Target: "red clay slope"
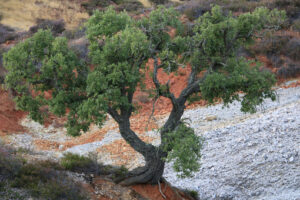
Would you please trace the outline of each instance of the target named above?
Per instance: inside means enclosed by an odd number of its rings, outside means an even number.
[[[15,105],[7,91],[4,90],[0,88],[0,135],[2,136],[11,133],[18,133],[24,131],[24,129],[19,123],[20,119],[22,119],[26,114],[25,112],[19,111],[15,109]]]

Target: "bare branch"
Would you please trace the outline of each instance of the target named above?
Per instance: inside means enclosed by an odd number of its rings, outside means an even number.
[[[177,100],[181,103],[185,103],[185,102],[189,96],[198,92],[200,92],[200,84],[205,80],[207,76],[207,75],[211,72],[207,71],[202,78],[196,80],[192,83],[188,84],[188,86],[184,89],[182,91],[178,99],[180,100]]]
[[[153,77],[153,81],[158,92],[158,95],[165,97],[170,99],[172,103],[175,108],[178,108],[178,104],[177,99],[176,99],[174,94],[170,91],[169,81],[163,86],[165,86],[164,90],[162,90],[161,85],[158,80],[157,77],[158,70],[160,65],[158,65],[158,59],[159,58],[155,57],[154,62],[154,68]]]
[[[119,115],[117,111],[110,107],[109,106],[107,112],[111,115],[116,122],[120,123],[122,120],[121,121],[121,116]]]

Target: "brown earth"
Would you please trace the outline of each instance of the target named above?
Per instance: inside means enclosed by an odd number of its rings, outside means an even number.
[[[11,98],[11,97],[8,92],[0,88],[0,136],[3,136],[7,134],[14,133],[20,133],[25,131],[23,127],[19,124],[19,122],[25,115],[26,117],[26,113],[21,111],[16,110],[15,105]]]
[[[189,195],[178,189],[173,187],[168,183],[160,183],[160,190],[158,185],[140,184],[129,187],[125,187],[115,183],[110,180],[106,178],[101,177],[97,177],[92,180],[92,184],[87,184],[83,186],[91,195],[93,200],[114,200],[118,199],[135,200],[194,200]]]

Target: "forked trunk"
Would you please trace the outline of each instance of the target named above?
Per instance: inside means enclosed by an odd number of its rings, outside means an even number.
[[[161,180],[163,174],[165,162],[162,158],[163,158],[165,153],[161,151],[152,151],[145,157],[146,163],[146,165],[142,167],[137,168],[129,172],[126,178],[120,182],[123,185],[141,184],[145,183],[156,184]]]
[[[123,121],[119,125],[120,132],[122,136],[131,146],[135,150],[143,155],[146,161],[146,165],[142,167],[137,168],[129,172],[127,176],[115,181],[120,182],[124,185],[128,185],[144,183],[157,184],[161,179],[163,174],[165,163],[164,157],[165,159],[168,153],[162,150],[163,140],[160,147],[156,147],[151,144],[148,144],[142,141],[135,133],[135,132],[130,129],[130,124],[129,119],[123,118]],[[166,133],[175,129],[178,124],[183,113],[184,107],[179,110],[173,109],[169,117],[169,118],[164,126],[161,130],[161,136],[162,140],[166,138]]]

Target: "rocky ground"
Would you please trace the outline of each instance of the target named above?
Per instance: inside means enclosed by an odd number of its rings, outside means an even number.
[[[177,178],[170,165],[167,166],[164,175],[170,182],[179,187],[197,191],[201,199],[254,199],[277,200],[300,200],[300,88],[278,89],[278,102],[266,102],[257,114],[249,115],[245,115],[239,112],[239,105],[231,105],[230,108],[222,110],[220,105],[192,110],[185,113],[185,117],[191,118],[191,124],[199,135],[204,135],[206,142],[203,151],[202,166],[200,172],[194,174],[194,178],[184,179]],[[216,119],[208,123],[204,121],[206,115],[216,116]]]
[[[201,169],[193,178],[179,179],[169,163],[167,166],[164,175],[169,182],[180,188],[197,191],[200,199],[247,199],[296,200],[300,199],[300,117],[300,87],[284,88],[277,88],[278,100],[274,102],[266,101],[264,105],[259,108],[256,114],[243,114],[238,103],[234,103],[228,108],[222,108],[222,104],[191,109],[186,111],[183,118],[189,118],[191,126],[195,129],[197,134],[202,135],[205,139]],[[130,169],[143,164],[143,158],[133,151],[120,136],[116,125],[112,120],[108,120],[103,129],[92,128],[90,132],[76,139],[66,136],[65,129],[54,123],[46,128],[24,117],[21,123],[28,133],[10,134],[0,138],[13,146],[33,152],[32,156],[38,159],[46,159],[51,158],[57,160],[66,152],[76,153],[82,155],[97,154],[98,161],[108,164],[124,165]],[[140,137],[156,145],[160,143],[158,132],[153,131],[139,133]],[[166,117],[157,117],[159,127],[165,121]]]

